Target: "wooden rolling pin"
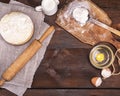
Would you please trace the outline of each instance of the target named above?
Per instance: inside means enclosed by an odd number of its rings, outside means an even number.
[[[5,71],[2,75],[2,79],[0,81],[0,86],[2,86],[3,85],[5,81],[9,81],[13,79],[15,76],[27,63],[35,54],[41,47],[43,45],[41,44],[50,34],[50,33],[54,31],[54,26],[50,26],[52,27],[49,27],[46,31],[41,37],[39,40],[35,40],[24,50],[20,56],[18,56],[18,57]]]

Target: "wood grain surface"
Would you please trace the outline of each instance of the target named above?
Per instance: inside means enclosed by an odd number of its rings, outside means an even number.
[[[55,25],[56,16],[57,15],[52,15],[54,16],[46,16],[44,21],[51,25],[54,25],[56,29],[56,31],[48,47],[44,58],[41,64],[37,70],[34,79],[32,86],[32,88],[27,90],[24,96],[114,96],[120,96],[120,90],[119,92],[120,85],[119,80],[120,82],[120,76],[113,76],[110,78],[105,80],[102,85],[98,88],[96,88],[90,83],[90,79],[94,76],[100,76],[100,70],[96,69],[90,65],[89,58],[88,59],[89,52],[92,47],[92,46],[83,43],[77,40],[77,39],[61,28],[56,24]],[[104,10],[105,10],[113,22],[112,25],[113,26],[119,29],[117,26],[120,22],[120,1],[118,0],[92,0],[92,1]],[[40,4],[41,0],[16,0],[33,7],[34,7]],[[0,96],[15,96],[15,95],[7,90],[3,89],[0,89]],[[70,0],[60,0],[60,3],[59,8],[63,7],[67,2],[72,1]],[[2,2],[9,2],[9,0],[0,0]],[[119,37],[115,36],[119,41]]]

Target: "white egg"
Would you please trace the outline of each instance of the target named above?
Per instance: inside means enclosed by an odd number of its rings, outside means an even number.
[[[101,74],[104,78],[107,78],[111,76],[112,74],[111,70],[108,68],[104,68],[106,69],[102,69]]]

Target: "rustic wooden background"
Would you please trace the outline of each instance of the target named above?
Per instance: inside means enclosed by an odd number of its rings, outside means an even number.
[[[45,22],[56,27],[56,31],[48,47],[44,58],[41,64],[36,72],[32,86],[32,88],[27,90],[24,96],[114,96],[120,96],[120,90],[119,92],[120,84],[120,76],[113,76],[110,78],[105,80],[102,85],[98,88],[96,88],[91,84],[90,79],[94,76],[100,76],[100,70],[96,69],[92,67],[89,61],[88,55],[90,50],[93,47],[91,46],[83,43],[79,41],[71,35],[61,28],[55,24],[56,15],[52,15],[54,16],[46,16],[45,18]],[[120,29],[120,0],[91,0],[95,3],[104,10],[105,10],[113,22],[112,26],[117,27],[115,28]],[[33,7],[34,7],[40,4],[41,0],[16,0]],[[3,89],[0,89],[0,96],[14,96],[16,95],[12,93],[7,90]],[[66,4],[68,2],[72,0],[65,1],[67,0],[60,0],[60,3],[59,8],[60,8]],[[0,0],[2,2],[8,3],[10,1],[8,0]],[[119,40],[120,40],[116,35],[115,37]]]

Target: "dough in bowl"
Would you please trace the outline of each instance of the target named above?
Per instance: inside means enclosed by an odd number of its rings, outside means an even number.
[[[0,23],[0,33],[4,40],[9,43],[15,45],[20,45],[25,43],[32,37],[34,29],[34,26],[32,21],[30,17],[27,15],[21,12],[12,12],[10,13],[5,15],[1,18]]]

